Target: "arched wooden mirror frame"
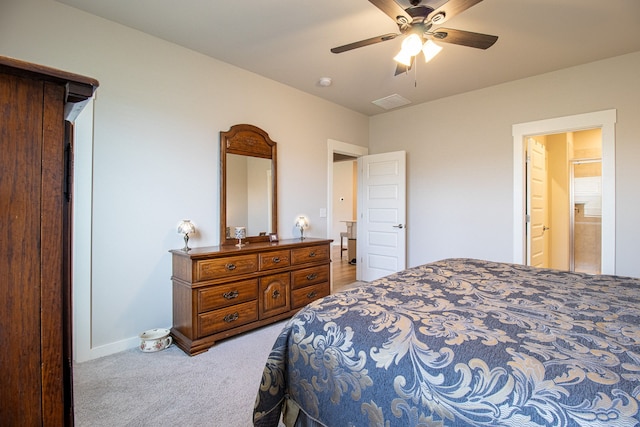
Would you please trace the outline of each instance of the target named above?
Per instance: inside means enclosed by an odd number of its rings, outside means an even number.
[[[220,199],[220,245],[230,245],[239,242],[235,239],[233,230],[227,233],[228,227],[239,226],[243,224],[227,224],[227,155],[232,154],[266,159],[270,159],[272,172],[271,185],[271,230],[266,230],[266,235],[247,235],[243,242],[252,243],[250,242],[270,241],[269,233],[277,233],[278,228],[277,213],[277,144],[269,136],[267,132],[255,126],[247,124],[238,124],[233,126],[227,131],[220,132],[220,180],[221,184]]]

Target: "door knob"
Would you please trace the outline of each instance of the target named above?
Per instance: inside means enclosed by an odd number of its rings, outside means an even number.
[[[395,228],[403,229],[404,227],[404,225],[403,224],[399,224],[397,225],[393,225],[394,229]]]

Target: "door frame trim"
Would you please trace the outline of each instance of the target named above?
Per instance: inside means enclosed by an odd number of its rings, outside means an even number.
[[[525,219],[526,210],[525,201],[525,153],[524,146],[527,137],[542,134],[562,133],[595,128],[600,128],[602,132],[602,244],[601,269],[603,274],[615,274],[615,125],[617,118],[617,109],[610,109],[601,111],[517,124],[512,125],[513,146],[514,184],[513,196],[513,262],[520,264],[526,264],[525,235],[526,226]]]

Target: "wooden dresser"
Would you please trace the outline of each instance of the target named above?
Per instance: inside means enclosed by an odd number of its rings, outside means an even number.
[[[172,335],[175,343],[188,354],[193,355],[206,351],[218,340],[242,333],[289,317],[311,301],[330,295],[330,240],[324,239],[307,238],[270,242],[255,242],[240,248],[229,246],[195,248],[188,251],[172,249],[173,315]]]

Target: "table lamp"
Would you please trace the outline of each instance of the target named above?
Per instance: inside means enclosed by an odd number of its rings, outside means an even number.
[[[304,238],[304,229],[308,228],[309,224],[308,219],[304,216],[299,216],[296,221],[295,226],[300,229],[300,239],[303,240]]]
[[[182,220],[179,224],[176,231],[180,234],[184,234],[184,239],[185,245],[182,250],[186,252],[190,250],[188,246],[189,234],[195,233],[195,228],[194,224],[189,221],[191,220]]]

